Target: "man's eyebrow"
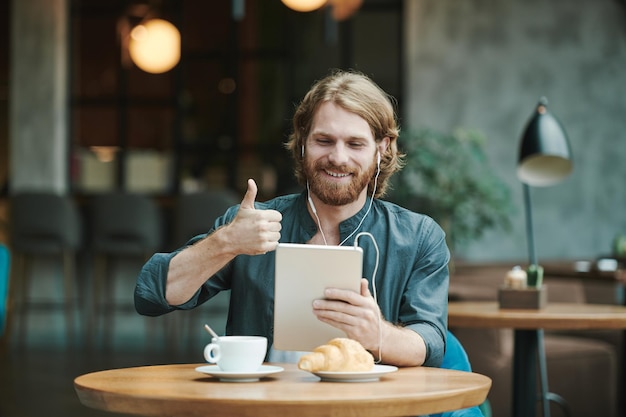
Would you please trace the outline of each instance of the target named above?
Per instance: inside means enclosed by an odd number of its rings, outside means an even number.
[[[328,132],[327,132],[323,130],[313,130],[311,133],[311,135],[318,136],[334,136]]]
[[[315,130],[310,133],[312,137],[313,136],[321,136],[333,138],[337,137],[335,135],[330,133],[323,130]],[[347,140],[369,141],[368,140],[368,138],[364,136],[356,135],[352,135],[347,138]]]

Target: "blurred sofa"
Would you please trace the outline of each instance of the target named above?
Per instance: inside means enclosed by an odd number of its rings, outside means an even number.
[[[545,347],[547,362],[549,391],[560,395],[566,402],[564,406],[555,401],[550,403],[551,417],[569,416],[574,417],[598,416],[609,417],[617,416],[619,397],[624,389],[619,386],[622,379],[620,374],[623,344],[623,332],[614,330],[600,331],[545,331]],[[504,417],[511,416],[512,391],[513,329],[450,328],[451,332],[460,340],[467,351],[473,371],[492,377],[493,384],[488,397],[494,416]],[[507,271],[516,264],[473,264],[455,263],[451,273],[449,301],[497,301],[498,288],[502,285]],[[592,283],[573,278],[551,278],[547,275],[544,280],[548,290],[548,302],[604,303],[610,304],[615,302],[614,294],[615,288],[608,283]],[[539,400],[537,415],[541,415]]]

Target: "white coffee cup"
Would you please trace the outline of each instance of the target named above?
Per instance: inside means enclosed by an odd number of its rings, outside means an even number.
[[[260,368],[264,360],[267,349],[267,338],[260,336],[223,336],[218,338],[214,338],[211,343],[205,346],[204,351],[204,356],[207,362],[212,363],[216,363],[222,371],[229,372],[254,372]]]

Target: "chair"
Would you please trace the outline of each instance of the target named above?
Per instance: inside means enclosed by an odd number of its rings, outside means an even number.
[[[119,309],[122,305],[115,303],[115,275],[112,268],[113,262],[126,258],[137,260],[143,263],[155,251],[161,248],[163,239],[162,211],[153,199],[143,195],[127,193],[106,193],[93,196],[90,205],[90,239],[94,265],[92,309],[89,313],[92,333],[103,329],[105,343],[110,343],[114,322],[114,311],[105,311],[106,306],[112,309]],[[132,300],[132,292],[127,299]],[[132,278],[137,275],[135,270]]]
[[[213,225],[214,221],[226,211],[226,209],[240,202],[240,200],[235,192],[227,189],[215,189],[194,193],[186,194],[182,194],[177,197],[174,212],[173,244],[176,248],[182,245],[189,239],[199,234],[207,232]]]
[[[32,259],[37,256],[60,256],[62,261],[66,332],[69,341],[74,342],[76,297],[75,288],[76,253],[82,241],[82,231],[80,215],[74,201],[69,197],[49,192],[20,192],[10,197],[10,241],[14,254],[15,265],[13,282],[16,305],[15,319],[20,343],[24,342],[25,326],[21,321],[27,323],[27,306],[30,293]]]
[[[0,339],[3,339],[6,324],[8,291],[9,281],[10,261],[10,257],[8,249],[5,245],[0,243]]]

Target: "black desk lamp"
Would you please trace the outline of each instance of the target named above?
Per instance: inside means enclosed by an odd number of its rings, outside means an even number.
[[[567,135],[559,121],[547,111],[547,99],[542,96],[533,115],[529,121],[522,136],[517,167],[517,175],[523,185],[529,260],[529,286],[541,286],[541,271],[537,261],[534,238],[530,191],[530,186],[537,186],[541,187],[554,185],[565,179],[572,171],[571,151]]]
[[[559,121],[547,111],[547,98],[542,97],[526,127],[521,140],[517,170],[517,175],[523,185],[529,258],[528,277],[528,285],[545,294],[541,289],[543,272],[537,261],[534,238],[530,192],[530,186],[537,186],[541,187],[554,185],[565,179],[572,171],[571,151],[567,135]],[[515,333],[515,351],[533,352],[524,357],[516,355],[514,362],[515,372],[520,376],[520,370],[527,367],[534,368],[536,363],[539,365],[543,416],[550,416],[549,400],[564,404],[562,397],[548,391],[547,366],[544,347],[543,330],[525,330],[517,329]],[[514,381],[514,385],[521,384],[521,393],[513,397],[513,402],[523,408],[522,415],[535,415],[536,392],[535,387],[536,380],[533,376],[530,381]]]

